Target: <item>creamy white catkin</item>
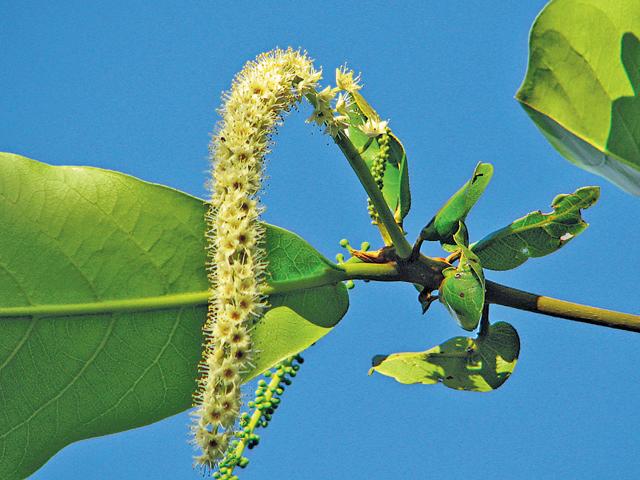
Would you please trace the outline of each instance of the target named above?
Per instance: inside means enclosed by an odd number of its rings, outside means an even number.
[[[299,51],[278,49],[260,55],[254,61],[248,62],[235,78],[230,91],[223,95],[223,105],[219,112],[222,118],[212,139],[210,148],[212,165],[211,202],[207,216],[208,276],[211,287],[208,315],[204,327],[204,345],[197,391],[194,395],[195,405],[193,431],[194,441],[201,451],[195,459],[197,464],[211,468],[225,454],[241,405],[241,375],[250,369],[252,353],[250,330],[264,307],[261,291],[265,265],[265,255],[258,243],[262,233],[259,218],[261,208],[257,196],[262,181],[264,157],[269,152],[270,138],[286,112],[306,95],[314,94],[322,72],[314,70],[311,59]]]

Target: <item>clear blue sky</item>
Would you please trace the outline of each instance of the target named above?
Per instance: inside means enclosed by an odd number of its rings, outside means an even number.
[[[534,209],[547,210],[554,195],[585,185],[602,185],[601,201],[584,215],[592,226],[564,250],[507,273],[488,273],[489,278],[518,287],[585,303],[638,312],[639,200],[566,163],[545,141],[513,98],[526,69],[528,28],[545,2],[444,2],[431,0],[407,2],[210,2],[81,2],[3,2],[0,8],[0,59],[0,148],[53,164],[93,165],[121,171],[203,196],[207,165],[207,146],[221,92],[245,61],[275,46],[305,47],[333,80],[333,69],[345,62],[363,74],[365,94],[402,140],[408,152],[414,205],[405,226],[412,238],[446,198],[466,180],[478,160],[493,162],[496,170],[492,183],[468,221],[474,239]],[[523,341],[520,360],[512,378],[498,391],[488,394],[458,392],[439,386],[404,386],[382,376],[366,376],[373,354],[423,350],[461,332],[440,305],[433,305],[427,316],[421,317],[415,291],[407,285],[359,285],[351,293],[351,309],[339,326],[306,354],[306,362],[282,404],[241,478],[341,479],[598,478],[634,479],[640,474],[638,335],[493,307],[493,319],[515,324]],[[377,237],[368,220],[364,193],[335,146],[316,129],[304,124],[309,108],[290,115],[270,159],[265,220],[298,232],[331,259],[339,251],[338,240],[347,236],[354,244]],[[34,479],[195,479],[187,437],[187,413],[144,428],[78,443],[66,448],[34,475]]]

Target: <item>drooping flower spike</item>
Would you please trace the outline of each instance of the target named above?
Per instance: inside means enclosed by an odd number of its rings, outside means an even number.
[[[207,246],[210,293],[208,314],[203,330],[205,340],[197,390],[194,395],[195,405],[193,431],[194,442],[201,450],[195,463],[211,469],[224,455],[233,435],[241,405],[240,385],[244,374],[251,368],[252,348],[249,332],[266,306],[261,294],[267,254],[259,247],[262,229],[258,218],[263,208],[257,196],[261,186],[265,157],[269,150],[271,137],[287,112],[305,96],[315,108],[310,120],[322,126],[331,134],[346,127],[346,97],[339,97],[335,109],[332,104],[341,88],[328,87],[317,92],[321,71],[314,69],[312,62],[306,54],[290,49],[284,50],[276,49],[248,62],[235,78],[230,91],[223,95],[223,105],[219,112],[222,118],[212,139],[210,150],[212,167],[211,200],[207,218]],[[342,83],[352,88],[358,88],[352,74],[344,68],[339,74]]]
[[[257,195],[261,185],[264,158],[268,151],[270,139],[283,115],[305,95],[313,93],[322,73],[313,68],[312,61],[304,54],[290,49],[269,52],[248,63],[234,80],[231,90],[223,96],[223,105],[220,112],[222,119],[211,143],[212,178],[212,196],[207,219],[208,277],[211,285],[208,315],[204,328],[205,343],[200,367],[201,375],[196,393],[193,431],[195,444],[202,450],[195,463],[211,468],[226,452],[241,405],[240,387],[243,373],[249,370],[252,356],[249,332],[265,305],[261,293],[265,263],[265,253],[257,246],[262,232],[259,222],[260,206]]]

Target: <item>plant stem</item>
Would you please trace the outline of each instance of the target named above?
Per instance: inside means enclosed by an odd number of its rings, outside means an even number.
[[[437,289],[440,281],[442,267],[448,265],[421,255],[416,261],[405,263],[350,263],[342,264],[337,268],[330,268],[316,275],[300,279],[268,283],[261,293],[267,295],[283,294],[336,283],[348,280],[399,281],[424,285]],[[640,333],[640,316],[583,305],[539,295],[512,288],[487,280],[486,285],[486,299],[491,303],[550,316]],[[201,306],[208,305],[209,291],[197,291],[151,297],[98,301],[74,304],[52,304],[11,307],[0,307],[0,318],[61,317],[106,314],[125,312],[148,311]]]
[[[237,436],[237,442],[236,446],[231,445],[231,449],[225,457],[219,464],[219,474],[213,476],[222,480],[230,480],[238,477],[232,475],[235,467],[245,468],[249,462],[243,455],[246,447],[250,449],[258,444],[259,438],[254,432],[258,427],[265,428],[267,427],[275,410],[279,405],[285,386],[291,384],[289,377],[295,377],[298,369],[303,360],[299,355],[294,355],[282,361],[271,370],[264,373],[272,378],[267,385],[264,380],[259,381],[256,393],[256,398],[253,402],[249,402],[249,406],[254,409],[251,415],[243,414],[240,421],[241,434]]]
[[[304,289],[333,284],[343,281],[352,280],[401,281],[401,275],[396,264],[392,262],[383,264],[367,263],[344,263],[335,268],[328,269],[318,275],[310,276],[305,278],[273,282],[269,282],[261,292],[266,295],[270,295],[286,293]]]
[[[640,316],[636,315],[588,306],[531,293],[498,284],[490,281],[486,281],[486,293],[488,302],[518,309],[575,321],[635,332],[640,332]]]
[[[364,188],[377,212],[379,218],[390,237],[397,254],[401,259],[406,259],[410,257],[412,251],[412,247],[406,239],[387,204],[367,165],[347,135],[344,132],[340,131],[332,137],[333,139],[345,156],[358,178]]]
[[[269,402],[273,397],[274,392],[282,380],[282,377],[276,373],[274,373],[268,385],[264,394],[264,401]],[[262,417],[262,412],[260,409],[256,408],[252,414],[248,423],[247,426],[249,432],[253,433],[258,425]],[[245,438],[241,438],[238,443],[238,444],[234,450],[235,457],[239,459],[242,458],[247,443]],[[230,472],[233,473],[233,467]]]

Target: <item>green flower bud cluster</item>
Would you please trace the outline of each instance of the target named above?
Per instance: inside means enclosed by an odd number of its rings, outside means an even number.
[[[236,438],[230,442],[228,450],[224,458],[218,464],[218,470],[213,473],[213,478],[221,480],[235,480],[239,479],[233,472],[236,467],[245,468],[249,463],[249,459],[243,456],[245,447],[251,450],[260,443],[260,436],[254,432],[256,428],[266,428],[271,420],[273,415],[281,403],[281,397],[285,390],[292,382],[304,360],[300,355],[295,355],[278,364],[275,368],[264,373],[264,378],[258,381],[258,385],[255,394],[255,399],[247,404],[253,413],[244,412],[240,417],[239,423],[241,428],[236,434]]]
[[[384,185],[384,177],[387,159],[389,158],[389,144],[390,138],[387,130],[378,137],[379,150],[377,155],[371,165],[371,173],[379,189],[382,190]],[[368,201],[368,212],[374,223],[378,223],[377,213],[370,199]]]
[[[346,261],[343,253],[338,253],[335,257],[338,264],[339,265],[346,263],[362,261],[353,255],[354,250],[347,239],[342,239],[339,243],[341,247],[345,248],[352,256]],[[360,251],[364,252],[368,251],[370,247],[370,243],[365,241],[361,243]],[[345,287],[350,290],[355,288],[355,284],[353,280],[348,280],[344,282]]]

